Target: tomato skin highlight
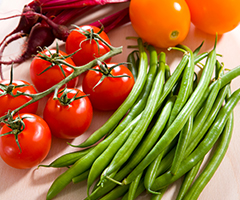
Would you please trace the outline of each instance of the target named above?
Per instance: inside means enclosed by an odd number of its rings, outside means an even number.
[[[40,117],[34,114],[22,113],[17,116],[24,117],[28,117],[22,120],[25,124],[25,128],[20,134],[19,132],[18,138],[19,142],[22,152],[20,150],[16,142],[13,134],[8,135],[0,137],[0,155],[4,162],[10,166],[14,168],[21,169],[26,169],[31,168],[37,165],[43,161],[49,153],[51,146],[51,133],[49,128],[46,122]],[[4,125],[0,131],[0,135],[6,133],[12,130],[12,129],[5,125]]]
[[[48,100],[45,106],[43,114],[44,119],[48,124],[51,130],[52,134],[59,138],[66,139],[73,139],[79,136],[85,132],[89,127],[91,123],[93,115],[93,111],[91,103],[87,96],[73,101],[69,105],[65,105],[61,104],[59,100],[54,100],[52,95]],[[71,88],[67,88],[68,93],[67,96],[69,98],[73,98],[78,91],[77,97],[86,95],[80,90],[76,88],[75,89]],[[58,94],[58,98],[62,95]]]
[[[239,10],[240,6],[240,1],[238,0],[230,0],[226,1],[222,0],[210,0],[212,1],[206,0],[186,0],[186,4],[187,3],[190,10],[192,23],[199,29],[206,33],[213,34],[213,35],[218,34],[223,34],[232,30],[239,25],[240,21],[240,14]]]
[[[131,72],[128,68],[123,65],[119,65],[121,66],[114,67],[111,73],[113,76],[122,75],[127,75],[131,77],[122,77],[120,78],[106,77],[99,85],[95,87],[95,86],[99,81],[101,79],[102,75],[101,73],[96,71],[90,70],[87,72],[83,79],[82,85],[84,93],[89,94],[89,98],[92,104],[95,109],[105,111],[109,111],[116,110],[123,102],[127,97],[131,90],[134,84],[134,78]],[[108,68],[114,65],[116,65],[116,63],[109,63],[107,64]],[[100,69],[100,68],[101,67],[97,66],[93,68]]]
[[[184,0],[131,0],[129,8],[130,19],[133,27],[136,32],[143,40],[152,45],[159,48],[166,48],[171,46],[175,46],[183,41],[186,37],[189,31],[191,22],[190,19],[190,12],[188,6]]]
[[[14,110],[19,107],[26,103],[32,99],[31,97],[25,95],[21,95],[17,97],[14,97],[9,94],[4,94],[6,95],[0,96],[0,117],[8,113],[9,110]],[[25,86],[17,88],[14,88],[12,92],[15,96],[17,92],[17,91],[26,93],[27,94],[36,94],[36,90],[35,89],[31,84],[26,81],[22,80],[13,80],[12,83],[12,85],[19,86],[19,85],[23,85],[25,84],[30,86]],[[38,102],[35,102],[21,109],[18,113],[36,113],[38,106]],[[0,84],[7,85],[9,85],[10,81],[11,80],[6,79],[0,81]],[[4,90],[0,89],[0,95],[4,92],[2,91]]]
[[[91,40],[83,41],[86,40],[86,36],[85,36],[77,31],[77,29],[76,29],[72,31],[71,32],[66,41],[65,46],[67,54],[75,53],[78,49],[79,50],[78,52],[73,55],[72,58],[74,62],[77,66],[81,66],[86,64],[93,60],[97,57],[99,57],[105,54],[111,50],[104,44],[104,43],[97,39],[98,43],[97,45],[97,43],[94,39],[90,41]],[[84,26],[80,26],[80,28],[86,31],[90,31],[92,29],[94,33],[98,33],[100,30],[99,28],[94,26],[88,25],[82,25]],[[108,36],[104,31],[99,34],[99,36],[103,39],[109,44],[111,44]],[[106,62],[110,62],[111,58],[110,58],[106,60]],[[81,46],[81,50],[80,51],[79,49]]]
[[[63,71],[64,69],[65,77],[61,70],[59,66],[56,65],[47,70],[48,71],[42,72],[46,69],[51,65],[51,63],[42,59],[37,57],[39,54],[32,60],[30,67],[30,73],[31,79],[34,85],[39,92],[45,91],[46,90],[53,86],[62,80],[67,76],[71,74],[74,70],[72,68],[65,65],[62,65]],[[74,87],[77,85],[78,81],[78,76],[67,83],[67,87]],[[73,66],[75,66],[75,64],[70,57],[65,59],[65,61]],[[59,49],[59,54],[65,56],[67,56],[67,54]],[[42,53],[48,56],[49,56],[49,54],[48,50],[43,50],[43,52]],[[56,53],[56,49],[49,49],[52,54]]]

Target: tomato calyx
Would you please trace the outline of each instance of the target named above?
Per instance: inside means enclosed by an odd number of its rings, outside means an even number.
[[[0,135],[0,137],[2,137],[8,135],[12,135],[10,134],[14,135],[14,137],[20,151],[20,153],[22,152],[20,144],[18,139],[18,135],[25,129],[25,123],[23,121],[24,118],[22,118],[18,116],[15,118],[13,118],[13,113],[9,111],[10,112],[6,115],[8,115],[8,119],[1,122],[7,125],[7,126],[12,130],[8,132]]]
[[[111,46],[103,39],[101,39],[103,38],[99,35],[103,32],[104,28],[102,25],[100,29],[96,34],[93,30],[94,29],[90,29],[90,31],[86,30],[85,30],[82,28],[78,26],[75,25],[73,26],[77,29],[73,29],[86,37],[86,39],[82,41],[81,42],[79,46],[80,46],[80,47],[79,51],[81,49],[81,45],[83,42],[90,41],[91,44],[92,40],[93,40],[97,43],[98,51],[100,51],[99,42],[100,41],[102,42],[111,49]]]
[[[42,48],[38,53],[39,55],[37,57],[50,63],[51,63],[50,65],[39,74],[40,75],[42,74],[51,68],[55,66],[60,66],[58,67],[62,70],[61,71],[65,78],[66,76],[66,75],[62,66],[63,65],[65,65],[69,67],[74,68],[72,65],[64,61],[68,58],[75,54],[78,50],[77,51],[72,53],[72,54],[65,55],[61,55],[59,52],[59,47],[57,42],[56,45],[56,52],[52,53],[50,49],[46,47],[45,49],[50,54],[48,55],[47,55],[41,52],[45,51]]]
[[[19,88],[28,86],[30,85],[24,84],[19,85],[15,85],[11,84],[13,83],[13,65],[11,66],[10,77],[10,81],[8,85],[7,85],[0,83],[0,88],[3,92],[0,95],[0,97],[8,94],[14,97],[18,96],[19,95],[18,92],[15,96],[13,93],[13,90],[17,88]]]
[[[104,79],[108,77],[115,78],[119,78],[126,77],[131,78],[131,77],[125,74],[123,75],[117,75],[117,76],[112,74],[111,72],[115,67],[126,64],[124,63],[119,63],[114,65],[110,67],[109,68],[105,62],[102,62],[98,61],[98,65],[100,69],[94,68],[88,69],[90,70],[97,71],[95,72],[100,72],[102,75],[100,79],[93,88],[93,90],[99,85],[103,82]]]
[[[59,97],[54,98],[56,97],[53,98],[57,99],[58,99],[58,100],[61,104],[65,106],[69,105],[74,101],[88,96],[89,95],[77,96],[79,93],[79,91],[77,91],[77,93],[71,98],[68,97],[68,93],[69,93],[73,90],[62,89],[64,90],[62,90],[57,94],[61,94],[61,93],[63,94]]]

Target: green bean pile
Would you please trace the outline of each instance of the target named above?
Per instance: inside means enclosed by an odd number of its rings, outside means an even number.
[[[85,141],[76,147],[85,148],[85,149],[63,155],[45,167],[68,167],[68,169],[55,180],[48,191],[47,199],[52,199],[71,182],[76,183],[86,180],[87,184],[86,199],[93,200],[97,199],[106,200],[113,200],[119,198],[130,200],[134,199],[146,190],[151,196],[151,200],[160,200],[168,186],[180,178],[184,177],[177,199],[197,199],[200,194],[219,166],[229,145],[233,128],[233,110],[240,99],[240,88],[232,93],[230,87],[231,80],[240,75],[240,66],[224,73],[223,67],[217,59],[216,50],[216,43],[211,51],[199,54],[201,45],[194,51],[183,45],[179,45],[173,48],[183,52],[182,58],[171,75],[164,51],[158,54],[152,45],[144,45],[141,39],[138,39],[138,50],[129,54],[128,59],[136,80],[133,88],[127,99],[101,128],[96,131]],[[204,168],[198,173],[206,154],[211,150],[215,152]],[[201,73],[196,73],[195,68],[200,62],[203,66]]]

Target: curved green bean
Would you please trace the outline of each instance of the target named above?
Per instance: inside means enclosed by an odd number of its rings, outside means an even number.
[[[137,189],[139,186],[140,181],[142,177],[143,172],[139,174],[134,181],[130,184],[128,194],[128,200],[134,200],[136,196]]]
[[[87,149],[81,150],[74,152],[67,153],[59,157],[52,162],[48,165],[40,165],[37,167],[53,167],[55,168],[68,167],[72,165],[78,160],[90,152],[95,147],[92,147]]]
[[[201,140],[204,136],[207,131],[214,121],[219,112],[219,111],[221,108],[225,98],[227,94],[228,88],[226,85],[219,93],[217,98],[213,105],[213,106],[211,110],[207,116],[207,119],[204,121],[198,122],[202,124],[203,125],[199,125],[197,120],[194,121],[194,125],[193,129],[192,136],[190,139],[189,144],[184,155],[187,156],[194,150],[197,145]],[[200,119],[201,115],[200,116],[199,114],[198,119]]]
[[[184,158],[186,149],[191,135],[192,134],[193,120],[193,115],[190,115],[190,116],[187,122],[184,126],[182,130],[180,132],[176,148],[175,155],[173,159],[172,165],[170,169],[171,173],[174,175],[175,175],[181,163]]]
[[[193,85],[194,71],[194,59],[193,54],[191,50],[185,46],[182,45],[180,46],[182,49],[186,49],[189,55],[189,57],[187,65],[185,69],[184,70],[182,79],[180,87],[175,104],[174,104],[173,108],[168,124],[168,126],[172,123],[185,103],[192,92]]]
[[[182,200],[184,196],[189,189],[193,182],[196,176],[199,171],[199,169],[203,161],[203,159],[201,160],[188,172],[187,173],[180,188],[180,189],[176,198],[176,200]]]
[[[233,114],[230,114],[227,124],[220,138],[219,144],[218,145],[214,152],[214,154],[208,164],[197,178],[190,189],[189,190],[184,197],[183,200],[196,200],[209,181],[212,177],[219,166],[225,155],[229,145],[231,139],[233,127]]]
[[[152,185],[154,181],[157,176],[157,169],[158,169],[161,162],[163,155],[163,151],[148,167],[146,170],[146,172],[144,178],[144,185],[147,191],[153,194],[159,194],[159,192],[153,191],[151,189],[151,185]]]

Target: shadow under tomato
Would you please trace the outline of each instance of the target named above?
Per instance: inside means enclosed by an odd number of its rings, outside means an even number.
[[[189,32],[186,38],[183,42],[183,44],[187,46],[193,51],[203,42],[204,42],[202,47],[199,53],[209,51],[213,49],[215,41],[216,35],[212,35],[204,32],[197,28],[192,24],[191,24]],[[224,35],[217,35],[217,41],[220,42],[223,36]]]

